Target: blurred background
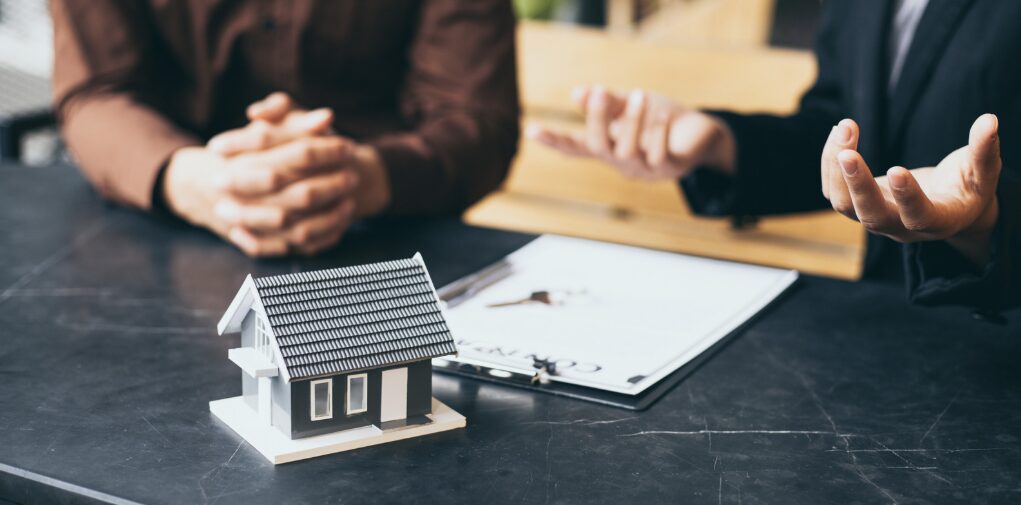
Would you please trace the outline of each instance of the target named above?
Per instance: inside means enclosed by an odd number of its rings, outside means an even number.
[[[822,0],[514,0],[515,7],[520,19],[577,24],[606,29],[618,34],[629,34],[648,41],[683,44],[766,45],[807,49],[811,47]]]
[[[572,88],[580,84],[602,84],[619,92],[642,87],[690,107],[783,114],[795,111],[800,95],[815,79],[815,62],[811,49],[823,0],[510,0],[521,20],[517,32],[519,79],[524,126],[538,123],[578,129],[583,119],[568,99]],[[596,160],[565,157],[523,138],[511,172],[501,188],[465,212],[462,220],[473,225],[535,233],[555,233],[795,269],[819,275],[851,279],[860,277],[865,235],[858,225],[831,212],[760,219],[704,219],[691,214],[674,182],[649,183],[628,179]],[[52,46],[52,33],[45,0],[0,0],[0,160],[28,167],[70,161],[55,132],[49,105]]]
[[[729,46],[769,46],[802,49],[810,48],[821,0],[513,0],[517,14],[523,20],[580,26],[659,44]],[[48,103],[52,53],[52,33],[45,0],[0,0],[0,144],[0,157],[6,160],[19,160],[29,165],[47,163],[60,154],[60,146],[53,129]]]

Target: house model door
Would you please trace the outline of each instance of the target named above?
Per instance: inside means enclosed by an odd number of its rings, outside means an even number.
[[[380,422],[385,422],[405,419],[407,416],[407,394],[408,372],[407,368],[398,368],[396,369],[382,371],[381,403]]]

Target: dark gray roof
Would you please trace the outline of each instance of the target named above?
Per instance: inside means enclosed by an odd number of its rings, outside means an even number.
[[[438,305],[434,288],[420,259],[413,258],[358,266],[258,278],[254,281],[285,363],[288,374],[292,380],[344,373],[448,355],[456,353],[453,339]]]

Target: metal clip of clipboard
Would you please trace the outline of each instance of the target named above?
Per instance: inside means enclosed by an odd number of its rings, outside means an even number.
[[[512,266],[506,259],[502,259],[473,274],[452,283],[438,290],[438,296],[445,303],[447,308],[452,308],[469,299],[485,288],[508,277],[512,272]],[[494,367],[489,363],[485,364],[471,360],[461,359],[457,362],[441,359],[434,360],[434,365],[443,368],[461,373],[473,373],[480,376],[494,378],[499,380],[533,385],[540,384],[549,384],[552,373],[543,368],[535,370],[510,367]]]

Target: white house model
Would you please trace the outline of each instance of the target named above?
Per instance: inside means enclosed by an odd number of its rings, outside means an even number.
[[[431,397],[431,359],[457,352],[434,287],[420,254],[408,259],[357,266],[258,278],[248,276],[218,324],[218,334],[241,333],[241,347],[229,350],[228,356],[241,370],[242,396],[210,402],[210,410],[275,464],[463,427],[465,418]]]

